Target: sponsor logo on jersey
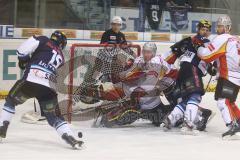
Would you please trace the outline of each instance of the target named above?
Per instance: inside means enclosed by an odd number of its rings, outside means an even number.
[[[116,40],[117,39],[116,36],[110,36],[110,40]]]

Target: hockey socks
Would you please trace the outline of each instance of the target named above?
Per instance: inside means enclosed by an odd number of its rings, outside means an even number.
[[[176,122],[181,119],[183,118],[185,109],[184,108],[182,105],[178,104],[171,113],[168,117],[168,118],[170,121],[172,126],[175,126]]]
[[[64,121],[62,122],[57,125],[55,126],[57,127],[55,127],[58,134],[62,137],[63,134],[65,133],[69,135],[73,136],[73,133],[69,126],[67,122]]]
[[[76,139],[75,139],[72,131],[69,126],[66,122],[62,122],[56,126],[56,129],[58,133],[65,142],[69,144],[74,148],[72,149],[81,149],[83,143],[84,142]]]
[[[6,121],[10,122],[15,113],[15,108],[11,107],[5,105],[2,110],[0,117],[0,126],[3,126],[3,122]]]
[[[195,120],[198,114],[198,104],[196,102],[190,101],[189,101],[186,107],[185,116],[184,114],[184,118],[186,122],[186,124],[187,122],[189,126],[193,127],[194,125]]]

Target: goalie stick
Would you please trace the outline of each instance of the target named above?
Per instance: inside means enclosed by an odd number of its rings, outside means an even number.
[[[84,108],[80,108],[69,113],[63,113],[62,116],[70,114],[75,114],[79,113],[79,114],[88,112],[98,109],[110,109],[116,107],[115,105],[118,104],[117,106],[119,106],[119,104],[122,104],[130,101],[132,99],[128,98],[124,98],[120,99],[121,100],[111,102],[97,106],[94,106],[83,109]]]
[[[117,101],[110,102],[108,103],[96,106],[94,106],[86,108],[81,108],[74,110],[71,112],[66,113],[62,113],[61,116],[65,116],[71,114],[82,116],[87,115],[91,115],[90,119],[88,120],[96,118],[96,114],[98,109],[101,110],[101,109],[105,109],[105,110],[113,108],[123,104],[130,101],[130,98],[126,98],[128,97],[121,99]],[[37,113],[35,112],[31,113],[27,113],[22,116],[21,121],[26,123],[30,123],[35,124],[33,123],[41,122],[41,123],[39,124],[43,124],[42,122],[45,121],[46,119],[47,118],[38,115],[34,115]]]

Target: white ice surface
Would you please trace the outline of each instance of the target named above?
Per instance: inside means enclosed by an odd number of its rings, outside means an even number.
[[[71,126],[77,131],[82,131],[86,148],[82,150],[73,150],[60,139],[56,133],[55,130],[46,125],[39,125],[25,124],[20,121],[20,116],[25,112],[32,109],[32,101],[30,100],[24,104],[17,107],[17,111],[8,131],[7,137],[0,145],[0,160],[83,160],[164,160],[216,160],[239,159],[238,152],[239,154],[240,141],[223,141],[221,138],[221,133],[227,130],[217,109],[216,103],[213,99],[213,94],[208,94],[204,95],[202,106],[212,109],[218,113],[209,124],[207,130],[208,132],[202,133],[198,136],[187,136],[182,135],[177,131],[167,132],[163,132],[161,128],[157,128],[146,124],[148,122],[138,122],[129,127],[113,129],[101,128],[91,128],[91,122],[81,122],[75,123]],[[0,109],[3,105],[4,101],[0,101]]]

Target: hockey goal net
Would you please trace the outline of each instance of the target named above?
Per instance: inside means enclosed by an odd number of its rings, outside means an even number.
[[[101,79],[112,73],[118,73],[124,70],[124,66],[129,59],[133,59],[141,55],[141,46],[133,44],[129,45],[121,45],[99,44],[92,44],[80,43],[78,44],[73,44],[70,48],[65,51],[66,62],[66,66],[64,70],[60,71],[60,75],[64,75],[64,84],[68,87],[64,89],[64,93],[62,95],[60,90],[60,105],[61,113],[67,118],[69,122],[76,120],[80,118],[87,118],[77,116],[74,111],[95,106],[100,104],[102,102],[98,102],[93,104],[87,104],[78,99],[77,91],[78,91],[80,86],[86,84],[97,84],[102,83]],[[107,82],[102,86],[106,87],[111,87],[111,82]],[[57,86],[61,88],[63,86]]]

